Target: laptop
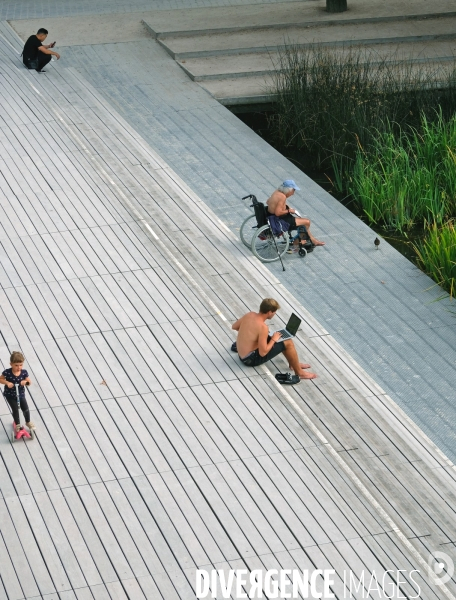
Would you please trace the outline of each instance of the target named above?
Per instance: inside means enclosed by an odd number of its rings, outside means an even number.
[[[278,330],[281,334],[280,341],[287,339],[293,338],[296,334],[302,321],[296,314],[292,313],[286,326],[285,329]]]

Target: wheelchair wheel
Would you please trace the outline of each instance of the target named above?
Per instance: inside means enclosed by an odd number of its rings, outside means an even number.
[[[272,262],[277,260],[285,254],[289,246],[289,238],[288,231],[279,236],[273,236],[269,225],[265,225],[257,230],[251,242],[251,248],[254,255],[262,262]]]
[[[252,240],[258,228],[256,218],[254,213],[244,220],[240,228],[240,238],[244,245],[250,248],[251,246]]]

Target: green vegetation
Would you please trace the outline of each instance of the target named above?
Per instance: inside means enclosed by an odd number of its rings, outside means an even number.
[[[452,295],[455,291],[455,251],[454,224],[450,220],[456,216],[456,71],[454,61],[441,66],[394,57],[382,57],[372,51],[353,47],[333,49],[316,45],[302,49],[289,45],[281,54],[277,71],[274,91],[277,97],[277,111],[270,123],[275,138],[281,145],[292,146],[304,153],[311,168],[321,170],[332,167],[333,183],[337,191],[348,196],[358,212],[371,224],[401,233],[420,226],[428,234],[424,242],[416,247],[418,263]]]
[[[423,243],[419,244],[415,247],[420,265],[425,272],[429,275],[440,285],[449,292],[452,297],[456,294],[456,229],[454,221],[450,221],[439,228],[435,223],[428,229],[428,233]]]
[[[430,121],[423,115],[419,129],[394,127],[388,123],[374,135],[367,151],[358,150],[352,171],[347,180],[347,188],[370,223],[401,231],[427,223],[441,224],[456,214],[456,116],[445,122],[440,113],[434,121]],[[339,172],[338,179],[342,178]]]

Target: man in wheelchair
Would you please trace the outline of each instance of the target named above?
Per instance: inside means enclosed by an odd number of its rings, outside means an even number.
[[[287,205],[287,199],[293,195],[295,191],[300,189],[293,180],[285,180],[271,196],[266,202],[268,213],[277,217],[282,223],[286,224],[283,230],[296,230],[299,226],[304,226],[311,241],[314,246],[324,246],[325,242],[317,240],[310,232],[310,219],[300,217],[295,215],[296,210]],[[299,239],[295,239],[295,250],[298,250]]]
[[[314,379],[318,375],[305,371],[311,365],[300,362],[292,339],[280,340],[282,336],[281,332],[277,332],[270,336],[265,322],[273,317],[280,306],[275,299],[267,298],[262,301],[258,313],[252,312],[247,313],[232,325],[232,329],[238,332],[237,340],[232,349],[236,349],[241,361],[247,366],[258,366],[272,359],[282,353],[288,361],[290,367],[300,379]]]

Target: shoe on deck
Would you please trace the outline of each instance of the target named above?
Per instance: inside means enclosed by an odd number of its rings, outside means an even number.
[[[299,384],[301,380],[299,376],[295,375],[293,375],[290,373],[279,373],[275,375],[275,377],[278,382],[284,385],[294,385]]]
[[[36,428],[35,424],[31,421],[26,423],[27,427],[31,430],[35,430]]]

